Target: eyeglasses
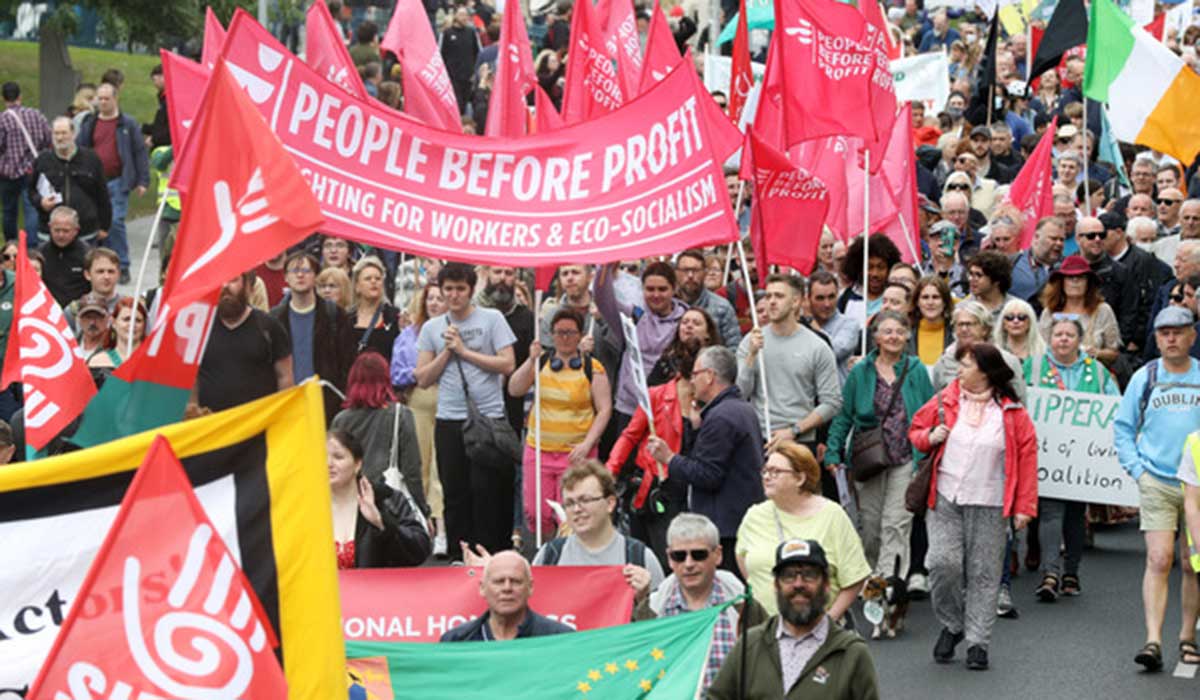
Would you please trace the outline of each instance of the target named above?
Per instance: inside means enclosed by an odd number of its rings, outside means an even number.
[[[776,578],[781,582],[785,584],[790,584],[794,582],[798,579],[802,579],[806,583],[815,583],[821,580],[823,572],[819,567],[805,567],[785,570],[776,574]]]
[[[1086,233],[1079,233],[1076,235],[1080,238],[1087,240],[1095,240],[1102,239],[1106,237],[1106,232],[1088,232]]]
[[[702,562],[707,560],[711,551],[707,549],[692,549],[690,550],[670,550],[668,553],[669,558],[676,563],[684,563],[690,555],[693,561],[698,562]]]
[[[761,474],[765,478],[769,478],[774,479],[786,474],[795,474],[794,470],[772,467],[762,468]]]
[[[969,191],[972,187],[968,184],[951,184],[946,186],[946,190],[951,191]],[[950,213],[945,211],[944,211],[944,213]]]
[[[571,510],[577,507],[581,508],[585,508],[594,503],[605,500],[606,496],[581,496],[577,498],[565,500],[561,504],[565,510]]]
[[[954,328],[967,328],[979,326],[981,325],[979,321],[975,320],[970,320],[968,321],[961,321],[954,323]]]
[[[1159,198],[1154,200],[1157,205],[1171,205],[1176,204],[1182,201],[1181,199],[1169,198]]]
[[[1173,302],[1178,303],[1182,303],[1185,299],[1185,295],[1182,293],[1172,293],[1169,298]]]
[[[288,268],[286,271],[287,274],[304,275],[309,274],[313,274],[313,269],[306,267],[297,267],[295,268]]]
[[[1073,137],[1060,137],[1056,139],[1056,143],[1065,144],[1069,144],[1073,139]]]
[[[712,368],[697,368],[692,370],[692,378],[695,379],[700,375],[704,373],[710,373],[714,371]]]
[[[704,274],[704,268],[698,267],[688,268],[684,268],[680,267],[676,269],[676,270],[679,275],[683,276],[700,275]]]
[[[1027,321],[1030,319],[1026,314],[1020,313],[1012,313],[1004,315],[1004,320],[1008,322]]]
[[[16,259],[16,254],[12,254],[6,253],[2,255],[2,259],[5,261],[11,261]]]
[[[620,269],[628,273],[632,274],[636,274],[640,267],[636,264],[621,264]]]
[[[559,329],[553,331],[554,336],[562,338],[568,338],[576,336],[580,334],[580,331],[575,329]]]

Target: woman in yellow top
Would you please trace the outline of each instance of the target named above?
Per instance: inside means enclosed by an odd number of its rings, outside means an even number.
[[[913,332],[910,338],[909,352],[918,356],[928,371],[934,366],[945,350],[953,341],[951,314],[953,309],[953,302],[949,286],[945,280],[936,275],[930,275],[919,279],[913,291],[913,307],[912,314]]]
[[[609,381],[600,362],[579,349],[584,327],[583,317],[572,308],[562,308],[553,315],[551,326],[554,352],[543,359],[541,344],[536,338],[531,346],[529,358],[509,377],[508,392],[515,397],[526,395],[534,385],[535,369],[541,375],[541,498],[543,536],[556,530],[546,499],[561,500],[560,485],[561,477],[569,467],[596,456],[598,442],[612,413],[612,395]],[[530,532],[536,532],[536,457],[535,412],[530,410],[527,422],[527,436],[523,462],[523,499],[526,522]]]
[[[773,616],[777,611],[774,584],[775,551],[780,543],[789,539],[809,539],[818,541],[825,550],[829,563],[830,605],[827,612],[833,620],[840,619],[853,602],[871,570],[865,557],[861,541],[848,516],[839,504],[821,496],[821,469],[809,449],[792,441],[781,441],[771,452],[762,470],[762,479],[767,500],[750,507],[743,518],[737,533],[736,554],[739,569],[751,587],[755,599]]]

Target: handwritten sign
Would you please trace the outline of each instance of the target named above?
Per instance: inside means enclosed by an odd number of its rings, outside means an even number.
[[[1094,503],[1137,507],[1139,503],[1137,484],[1120,466],[1113,438],[1113,427],[1121,397],[1034,388],[1029,388],[1027,406],[1036,428],[1039,449],[1038,460],[1039,496]]]

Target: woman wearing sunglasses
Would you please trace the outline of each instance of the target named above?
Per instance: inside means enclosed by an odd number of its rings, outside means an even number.
[[[1100,279],[1083,256],[1073,255],[1066,258],[1058,270],[1052,272],[1041,294],[1042,312],[1039,321],[1039,329],[1044,339],[1049,339],[1053,323],[1060,314],[1077,319],[1083,329],[1082,346],[1088,354],[1109,366],[1118,359],[1121,340],[1119,324],[1113,310],[1103,299]]]
[[[1015,299],[1008,301],[1001,310],[999,321],[994,328],[992,340],[997,347],[1010,353],[1021,361],[1023,380],[1028,386],[1034,383],[1034,365],[1045,353],[1046,345],[1040,333],[1035,327],[1036,314],[1031,306],[1023,300]]]
[[[612,405],[610,383],[600,362],[580,349],[584,328],[583,317],[574,308],[562,308],[552,316],[551,327],[554,351],[544,357],[540,341],[536,338],[531,345],[529,358],[509,377],[508,392],[513,397],[524,397],[534,385],[536,371],[540,374],[541,390],[540,408],[541,456],[541,504],[537,498],[537,441],[535,431],[538,414],[531,410],[527,420],[527,436],[523,462],[523,501],[527,528],[536,533],[536,506],[542,509],[541,525],[543,537],[552,536],[556,528],[547,500],[561,501],[561,478],[570,466],[596,456],[598,442],[611,415]]]
[[[786,439],[772,449],[762,470],[763,488],[768,499],[748,509],[738,530],[736,553],[739,570],[751,587],[754,598],[772,615],[778,612],[774,586],[775,551],[781,542],[791,539],[813,539],[822,545],[829,561],[829,594],[831,602],[827,610],[831,619],[839,620],[850,607],[871,570],[863,551],[863,545],[848,516],[839,504],[822,496],[820,482],[822,469],[809,449]]]

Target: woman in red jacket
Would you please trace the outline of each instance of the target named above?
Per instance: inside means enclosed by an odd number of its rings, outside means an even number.
[[[988,668],[988,644],[995,619],[1009,520],[1014,528],[1021,531],[1037,513],[1037,441],[1032,420],[1009,386],[1013,373],[996,347],[984,342],[957,348],[958,378],[940,393],[944,422],[938,422],[939,402],[936,396],[914,416],[909,436],[914,446],[923,453],[941,447],[931,482],[926,520],[929,538],[928,563],[934,611],[943,627],[933,653],[936,662],[947,663],[953,659],[957,644],[967,638],[967,669],[980,670]]]

